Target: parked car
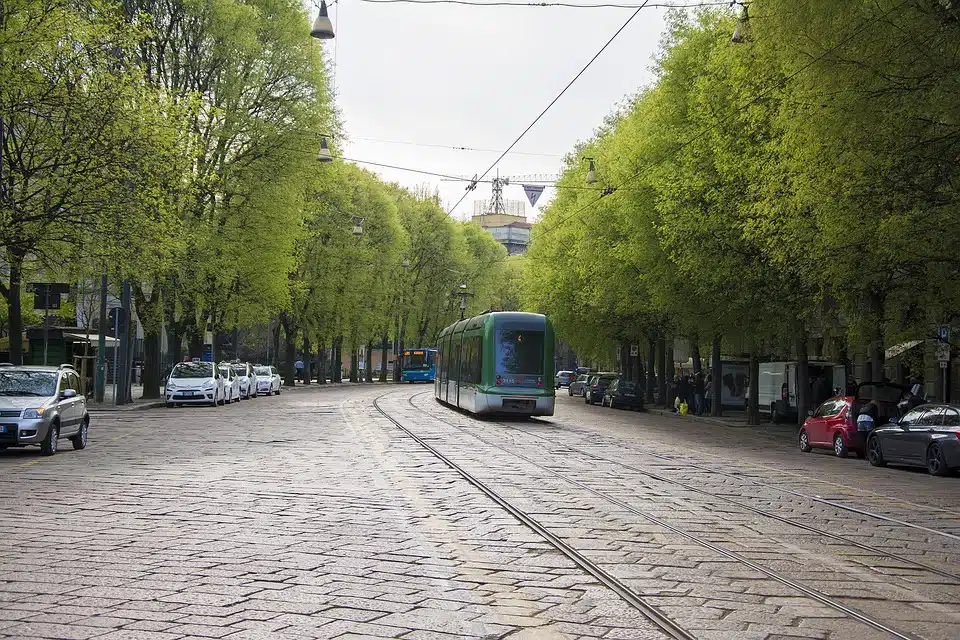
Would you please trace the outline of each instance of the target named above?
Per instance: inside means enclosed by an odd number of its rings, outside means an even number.
[[[563,386],[568,387],[576,378],[575,372],[563,370],[556,373],[555,378],[555,388],[558,389]]]
[[[607,388],[613,381],[619,377],[617,373],[601,373],[593,375],[585,389],[584,397],[587,404],[595,404],[602,401],[604,393]]]
[[[43,455],[53,455],[57,452],[59,439],[70,438],[74,449],[81,450],[87,446],[90,419],[78,374],[70,364],[55,367],[17,366],[5,365],[0,368],[0,449],[12,447],[39,446]]]
[[[196,359],[192,361],[179,363],[173,367],[168,380],[165,391],[167,407],[177,406],[185,404],[207,404],[213,406],[224,403],[225,394],[224,387],[224,380],[216,366],[210,362],[203,362]]]
[[[240,378],[240,399],[249,399],[258,395],[258,379],[253,366],[249,363],[244,363],[237,360],[231,361],[231,366],[234,372]]]
[[[239,402],[240,398],[240,378],[234,372],[232,368],[229,364],[221,364],[218,368],[223,379],[224,389],[224,395],[225,403]]]
[[[856,421],[860,408],[872,400],[877,405],[878,413],[875,424],[879,426],[898,416],[898,404],[908,390],[905,386],[885,382],[875,383],[869,382],[858,385],[856,396],[838,396],[828,399],[815,409],[805,421],[799,433],[798,442],[800,449],[806,453],[815,448],[832,448],[838,457],[845,457],[852,451],[859,457],[864,457],[866,453],[866,439],[868,434],[858,432]]]
[[[867,456],[872,466],[883,466],[889,463],[926,467],[930,474],[940,476],[946,475],[960,468],[960,405],[929,404],[918,407],[908,412],[901,418],[874,429],[868,436]]]
[[[601,406],[610,406],[610,408],[618,408],[643,409],[643,399],[642,390],[632,381],[621,378],[617,378],[611,382],[604,392],[601,402]]]
[[[282,386],[282,379],[275,366],[268,366],[258,365],[253,368],[257,379],[258,393],[273,394],[280,395]]]
[[[585,392],[585,388],[593,374],[584,373],[578,375],[574,381],[569,384],[568,389],[568,395],[572,396],[576,395],[579,396],[583,396]]]

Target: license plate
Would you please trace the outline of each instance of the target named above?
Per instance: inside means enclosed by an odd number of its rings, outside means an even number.
[[[183,392],[185,396],[192,396],[196,395],[196,392],[194,391],[186,391],[184,392]]]
[[[635,397],[635,394],[631,393],[624,393],[625,397]]]

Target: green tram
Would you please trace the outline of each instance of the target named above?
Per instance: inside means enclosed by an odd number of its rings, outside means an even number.
[[[492,312],[457,322],[441,331],[438,343],[438,369],[435,381],[435,396],[440,401],[476,414],[505,414],[542,416],[554,414],[555,398],[553,362],[554,330],[545,315],[514,312]]]

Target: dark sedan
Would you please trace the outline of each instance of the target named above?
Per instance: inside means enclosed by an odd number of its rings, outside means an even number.
[[[613,408],[643,409],[643,400],[642,393],[638,388],[634,382],[622,378],[618,378],[611,383],[605,391],[601,403],[602,406],[609,406]]]
[[[585,393],[584,397],[587,404],[595,404],[602,401],[605,392],[607,388],[618,376],[614,374],[598,374],[591,377],[589,383],[584,388]]]
[[[960,405],[925,404],[908,412],[900,419],[876,428],[870,433],[867,443],[867,458],[873,466],[883,466],[889,463],[926,467],[930,474],[941,476],[947,475],[953,470],[960,469]]]

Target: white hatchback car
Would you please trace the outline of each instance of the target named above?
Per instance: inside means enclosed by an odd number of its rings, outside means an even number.
[[[221,363],[218,367],[224,383],[224,397],[226,403],[239,402],[241,397],[241,392],[240,377],[235,374],[231,366],[225,363]]]
[[[282,379],[275,367],[269,366],[257,365],[254,369],[258,382],[258,392],[268,394],[266,395],[274,394],[278,395],[281,393]]]
[[[189,362],[181,362],[174,366],[167,381],[165,392],[167,406],[172,407],[176,405],[193,404],[206,404],[212,406],[225,403],[224,380],[216,366],[210,362],[202,362],[196,359]]]

